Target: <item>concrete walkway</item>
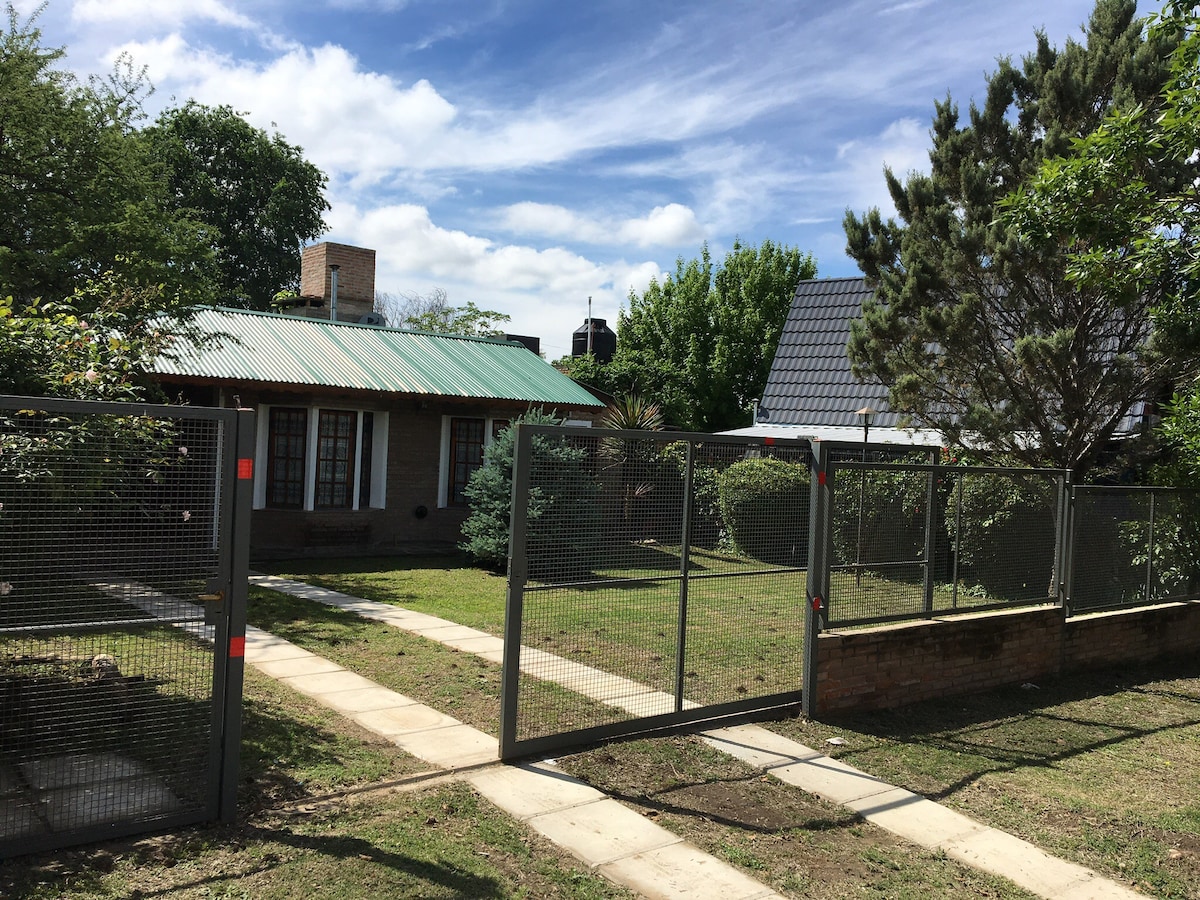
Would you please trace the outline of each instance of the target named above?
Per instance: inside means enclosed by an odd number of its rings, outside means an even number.
[[[498,740],[267,633],[248,628],[246,661],[349,717],[421,759],[447,769],[466,769],[464,776],[489,800],[616,882],[650,898],[719,897],[731,900],[779,897],[774,891],[677,837],[614,800],[545,763],[496,767]],[[1008,879],[1032,893],[1053,900],[1119,900],[1144,896],[1081,866],[1052,857],[1034,845],[878,779],[758,725],[743,725],[702,732],[708,744],[795,786],[854,811],[868,821],[920,846],[941,851],[965,864]],[[503,659],[501,638],[432,616],[272,576],[251,575],[252,584],[333,606],[498,662]],[[523,671],[640,715],[669,708],[670,696],[605,672],[538,651],[523,652]]]

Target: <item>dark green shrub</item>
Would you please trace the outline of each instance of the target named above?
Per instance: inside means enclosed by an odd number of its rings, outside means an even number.
[[[865,566],[875,563],[921,562],[925,553],[926,507],[928,500],[928,474],[924,471],[902,468],[902,459],[894,469],[839,469],[836,475],[833,517],[834,562],[843,564],[860,563]],[[921,579],[923,571],[914,565],[909,567],[888,567],[887,578],[899,580]],[[924,462],[922,457],[914,457],[910,462]]]
[[[730,539],[739,553],[762,561],[780,565],[806,565],[808,549],[807,533],[809,513],[810,475],[808,466],[772,458],[752,458],[733,463],[719,475],[717,486],[720,509]]]
[[[589,469],[588,452],[563,437],[536,435],[532,442],[532,474],[527,513],[527,555],[531,577],[579,578],[587,574],[598,547],[600,532],[600,514],[597,502],[598,484]],[[481,565],[502,573],[507,566],[511,525],[511,504],[516,428],[505,429],[484,451],[484,465],[474,473],[464,492],[471,506],[471,512],[462,529],[464,539],[459,546]],[[513,421],[534,424],[562,424],[560,419],[536,410]]]
[[[998,600],[1034,600],[1049,596],[1054,569],[1056,484],[1053,480],[1040,475],[966,474],[961,493],[950,489],[945,514],[947,531],[957,547],[958,581],[965,587],[981,586],[989,597]]]

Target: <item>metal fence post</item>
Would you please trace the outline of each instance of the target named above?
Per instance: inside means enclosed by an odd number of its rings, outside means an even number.
[[[238,409],[233,420],[233,466],[225,469],[236,473],[236,478],[227,480],[233,495],[231,538],[229,553],[229,577],[227,589],[227,640],[224,648],[218,647],[217,653],[226,653],[224,688],[223,742],[220,781],[219,819],[226,824],[235,821],[242,726],[245,639],[247,614],[250,535],[253,499],[253,471],[255,447],[255,412],[250,409]]]
[[[1155,541],[1156,491],[1150,490],[1150,504],[1147,543],[1147,567],[1144,600],[1146,604],[1150,603],[1153,591],[1154,557]]]
[[[829,598],[830,576],[830,540],[832,497],[832,486],[830,476],[830,459],[821,443],[814,441],[811,445],[810,465],[812,470],[810,492],[808,568],[806,578],[806,622],[804,643],[802,711],[807,717],[812,718],[818,713],[817,680],[818,674],[817,639],[822,627]]]
[[[527,517],[532,458],[532,442],[531,425],[519,422],[516,426],[513,467],[513,480],[510,507],[510,537],[508,567],[508,586],[506,599],[499,749],[501,759],[511,758],[514,754],[513,748],[517,742],[518,704],[524,590],[528,578],[527,529]]]
[[[686,668],[688,605],[690,550],[692,535],[692,505],[694,485],[694,441],[688,440],[686,446],[681,537],[679,603],[677,630],[675,689],[675,712],[683,710],[684,694],[684,683]]]
[[[1059,493],[1060,525],[1057,538],[1059,543],[1058,560],[1059,593],[1065,617],[1071,617],[1074,598],[1074,561],[1076,545],[1078,508],[1076,491],[1069,472],[1059,476],[1057,483]]]
[[[925,562],[924,595],[924,611],[928,614],[933,611],[934,581],[934,556],[936,545],[934,534],[935,519],[934,514],[934,506],[937,494],[936,489],[938,477],[938,460],[936,455],[931,454],[931,464],[935,467],[927,473],[924,555]]]

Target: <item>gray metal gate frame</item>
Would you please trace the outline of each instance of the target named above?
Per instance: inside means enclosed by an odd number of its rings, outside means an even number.
[[[531,484],[531,451],[533,436],[545,434],[597,437],[646,439],[647,432],[572,426],[533,425],[521,422],[517,425],[514,457],[503,661],[499,753],[501,760],[509,761],[574,746],[704,722],[710,722],[798,708],[805,693],[802,688],[770,695],[686,708],[683,699],[682,667],[677,674],[673,711],[533,738],[518,739],[518,706],[524,599],[529,574],[525,549],[528,531],[528,501]],[[749,438],[741,436],[672,432],[667,435],[650,434],[675,441],[711,444],[737,444],[761,448],[808,449],[808,439]],[[688,580],[685,555],[681,553],[681,570],[677,646],[683,646],[686,625]],[[693,446],[689,443],[683,496],[692,497],[693,479]],[[684,503],[681,533],[684,542],[691,537],[691,503]],[[810,609],[809,622],[814,620]]]
[[[249,561],[249,544],[255,440],[255,412],[248,409],[225,409],[169,405],[68,400],[0,395],[0,411],[28,410],[69,415],[95,415],[207,420],[217,422],[222,434],[216,490],[220,513],[216,539],[218,564],[204,596],[196,598],[203,606],[205,622],[214,626],[213,647],[211,728],[208,752],[208,794],[202,807],[158,817],[146,824],[133,820],[99,824],[44,836],[22,838],[15,853],[22,854],[208,822],[232,823],[236,819],[239,760],[241,737]]]

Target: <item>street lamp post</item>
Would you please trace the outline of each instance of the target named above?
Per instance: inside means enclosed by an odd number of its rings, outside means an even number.
[[[871,406],[865,406],[855,412],[863,424],[863,438],[862,459],[863,467],[860,471],[860,488],[855,566],[856,586],[861,586],[861,557],[865,499],[865,479],[869,430],[876,412]]]

